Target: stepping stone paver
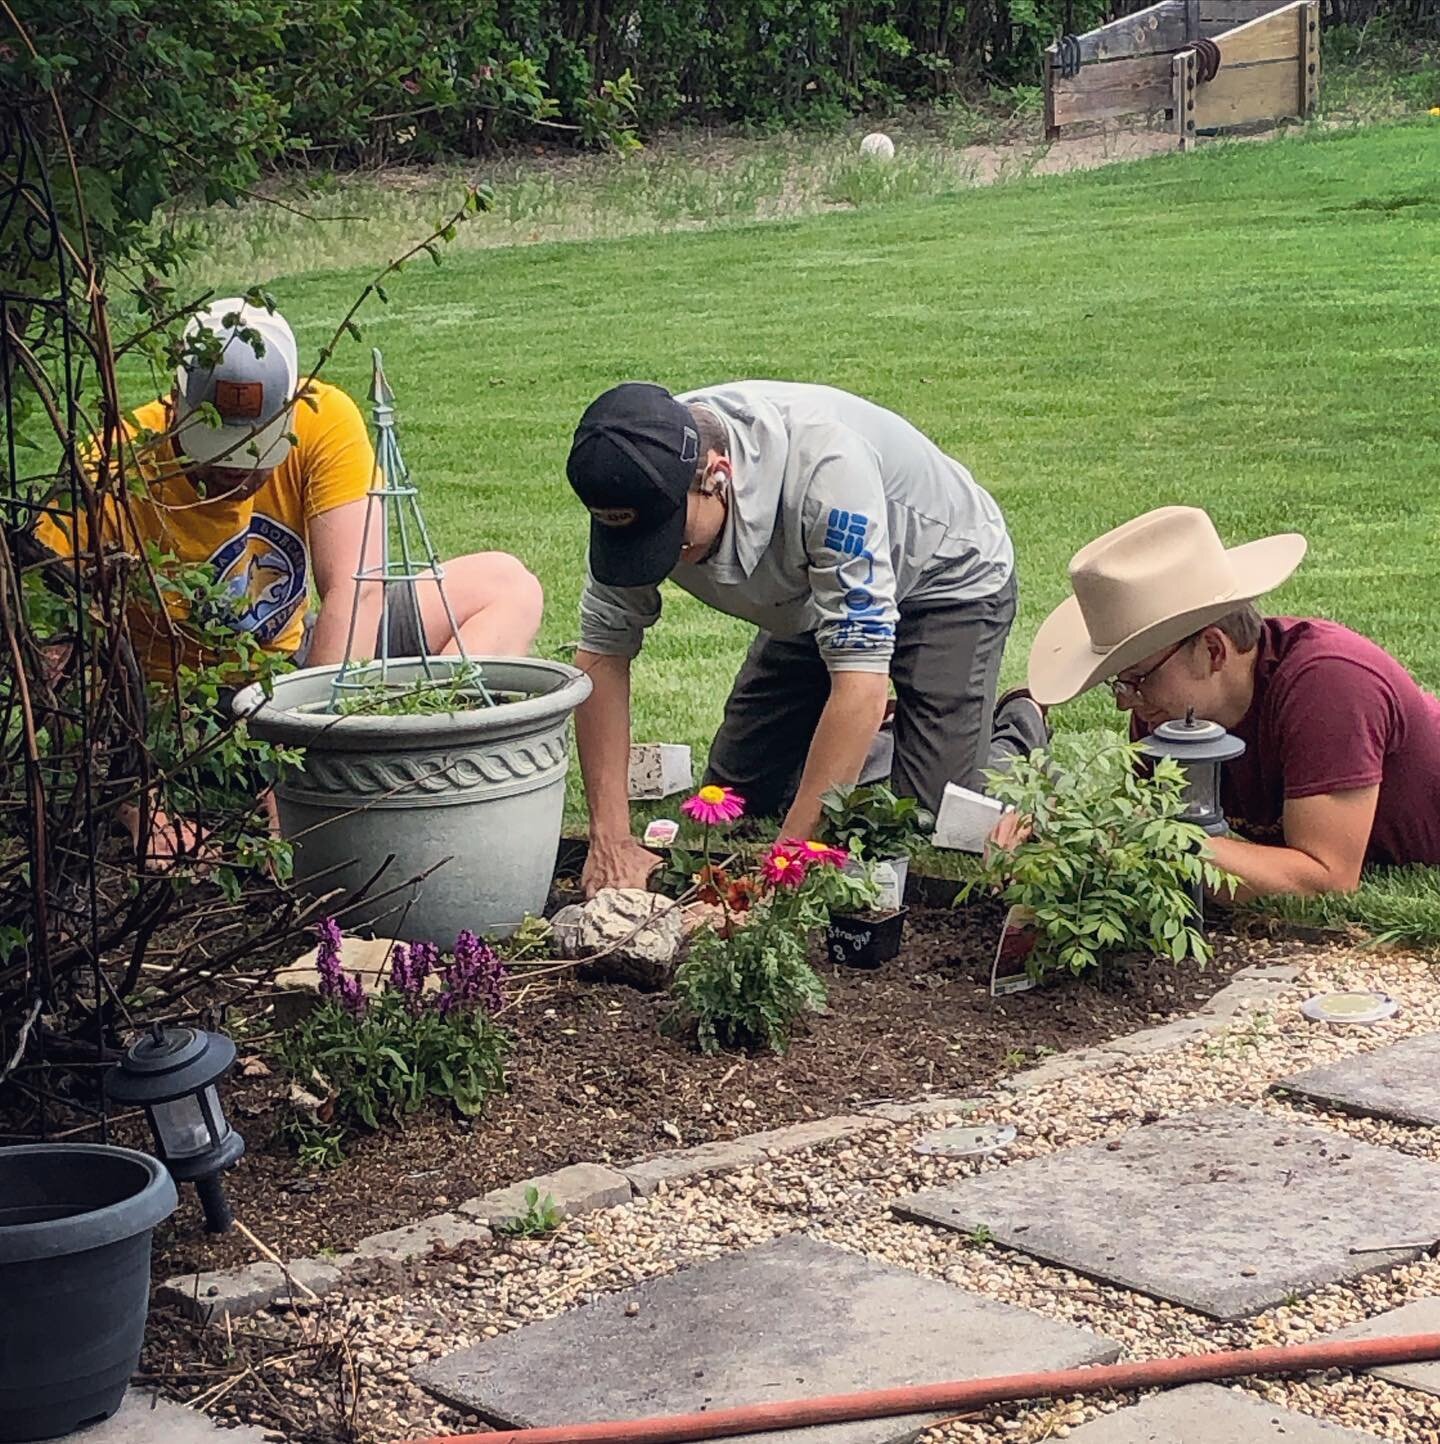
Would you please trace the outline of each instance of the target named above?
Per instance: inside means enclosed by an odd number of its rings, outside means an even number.
[[[266,1432],[252,1426],[222,1427],[207,1415],[132,1387],[116,1413],[106,1420],[64,1437],[64,1444],[266,1444]]]
[[[1138,1404],[1094,1420],[1069,1433],[1070,1444],[1347,1444],[1375,1444],[1375,1436],[1335,1425],[1266,1402],[1252,1395],[1211,1384],[1195,1384],[1149,1396]]]
[[[1411,1124],[1440,1126],[1440,1032],[1415,1037],[1286,1078],[1276,1087],[1331,1109]]]
[[[1112,1361],[1120,1347],[1096,1335],[797,1234],[683,1269],[464,1350],[414,1371],[415,1381],[440,1399],[500,1427],[550,1426],[677,1413],[859,1390]],[[938,1415],[850,1423],[765,1434],[775,1444],[899,1444],[912,1438]]]
[[[1335,1331],[1326,1338],[1376,1338],[1385,1336],[1430,1333],[1440,1333],[1440,1298],[1425,1298],[1373,1317],[1363,1323]],[[1385,1365],[1370,1369],[1365,1372],[1394,1384],[1440,1397],[1440,1360],[1416,1363]]]
[[[1230,1107],[1220,1107],[1134,1129],[1118,1138],[1014,1164],[900,1200],[892,1207],[900,1216],[964,1232],[985,1229],[994,1241],[1090,1277],[1164,1299],[1221,1320],[1235,1320],[1329,1283],[1392,1267],[1420,1256],[1422,1246],[1352,1254],[1382,1244],[1440,1239],[1440,1167],[1324,1129]]]

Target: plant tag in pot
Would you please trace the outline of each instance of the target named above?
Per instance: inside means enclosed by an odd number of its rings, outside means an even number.
[[[841,869],[847,876],[858,879],[868,879],[876,889],[874,900],[870,905],[871,909],[878,914],[894,913],[903,906],[905,874],[894,863],[887,861],[868,863],[859,859],[853,859]]]
[[[903,889],[898,871],[890,861],[878,861],[873,866],[872,878],[877,890],[875,908],[879,912],[892,912],[900,908],[903,902]]]
[[[1003,924],[992,970],[990,991],[992,998],[1034,989],[1036,980],[1028,973],[1027,964],[1037,939],[1033,909],[1017,905],[1010,908]]]
[[[679,823],[673,819],[653,819],[644,829],[643,842],[646,847],[668,847],[674,843],[679,831]]]

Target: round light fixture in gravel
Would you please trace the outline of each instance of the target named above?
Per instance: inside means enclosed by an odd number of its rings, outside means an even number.
[[[1015,1140],[1017,1133],[1015,1126],[989,1127],[956,1126],[924,1135],[915,1142],[914,1149],[916,1153],[953,1158],[984,1156],[1005,1148]]]
[[[1398,1003],[1387,994],[1368,991],[1343,991],[1313,996],[1301,1005],[1301,1011],[1309,1020],[1337,1024],[1372,1024],[1393,1016],[1398,1011]]]

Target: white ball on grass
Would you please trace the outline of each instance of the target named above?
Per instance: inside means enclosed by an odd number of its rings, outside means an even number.
[[[888,161],[894,157],[895,147],[891,138],[884,133],[875,132],[866,135],[861,141],[860,150],[863,155]]]

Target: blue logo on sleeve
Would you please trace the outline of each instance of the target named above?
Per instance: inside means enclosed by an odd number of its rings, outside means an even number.
[[[829,514],[825,536],[825,545],[833,550],[852,556],[860,556],[864,550],[869,521],[864,514],[832,508]]]
[[[852,617],[836,626],[830,637],[830,651],[860,653],[892,650],[895,639],[895,627],[891,623]]]

